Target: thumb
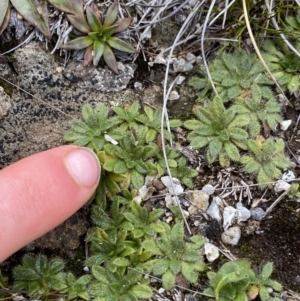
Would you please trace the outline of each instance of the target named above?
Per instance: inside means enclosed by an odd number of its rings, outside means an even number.
[[[0,240],[0,262],[25,245],[54,228],[69,217],[81,207],[92,195],[98,184],[100,176],[100,164],[95,154],[90,149],[69,145],[59,147],[30,156],[0,171],[0,219],[1,223]]]

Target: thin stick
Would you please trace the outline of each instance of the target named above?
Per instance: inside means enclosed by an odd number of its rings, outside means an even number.
[[[287,190],[282,193],[273,203],[271,206],[269,206],[264,215],[264,219],[266,216],[266,215],[270,213],[274,208],[284,197],[285,196],[289,193],[292,187],[291,185]]]
[[[202,58],[206,71],[207,75],[212,87],[214,92],[216,96],[218,96],[218,92],[217,91],[214,83],[211,76],[207,62],[205,52],[204,42],[205,34],[208,22],[213,8],[215,4],[216,0],[213,0],[211,3],[205,19],[204,22],[201,35],[201,50]]]
[[[173,45],[171,49],[168,57],[166,69],[163,90],[164,88],[163,99],[162,117],[161,124],[161,134],[163,143],[162,144],[162,149],[168,176],[172,179],[172,175],[170,169],[167,159],[166,148],[164,141],[164,122],[166,118],[167,114],[167,108],[168,96],[171,92],[170,88],[167,92],[168,72],[169,74],[170,63],[173,53],[176,44],[185,28],[189,22],[193,15],[193,13],[190,13],[177,35],[174,41]],[[181,207],[180,202],[177,195],[175,193],[175,199],[176,203],[178,206],[182,215],[184,222],[189,233],[191,235],[191,231],[185,216]],[[204,0],[196,6],[193,11],[197,11],[205,0]],[[173,192],[175,192],[175,188],[174,187],[173,182],[171,179],[170,183],[171,182]]]
[[[287,103],[288,103],[293,107],[291,103],[290,103],[281,87],[269,69],[265,61],[262,56],[260,51],[255,40],[250,23],[249,19],[247,6],[246,1],[247,0],[242,0],[244,15],[247,28],[250,38],[254,48],[257,55],[264,67],[267,72],[283,96]]]

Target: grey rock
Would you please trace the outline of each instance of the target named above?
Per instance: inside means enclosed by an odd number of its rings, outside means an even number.
[[[221,234],[221,239],[224,244],[237,245],[240,239],[241,235],[241,231],[239,227],[234,226],[229,228]]]
[[[7,115],[12,105],[10,99],[9,95],[7,95],[4,91],[4,90],[0,85],[0,120],[5,116]]]
[[[258,220],[256,221],[262,220],[265,215],[265,211],[261,208],[259,207],[257,207],[250,210],[251,215],[251,218],[254,220]]]
[[[189,71],[193,69],[193,65],[185,60],[184,58],[179,58],[179,59],[174,61],[173,66],[175,72],[185,72]]]
[[[192,53],[188,53],[186,56],[187,63],[188,62],[192,64],[194,64],[196,61],[196,56]]]
[[[104,92],[118,92],[125,89],[127,87],[128,83],[133,76],[136,68],[136,64],[128,64],[126,65],[118,61],[118,68],[119,74],[115,74],[107,68],[91,67],[84,67],[82,63],[73,61],[63,70],[63,75],[72,82],[77,84],[80,88],[89,88],[91,87],[97,90]]]
[[[2,80],[0,80],[0,86],[4,85],[10,89],[8,93],[11,97],[11,107],[6,117],[0,120],[0,169],[20,159],[32,154],[63,144],[63,136],[69,128],[69,124],[71,120],[80,116],[81,107],[86,103],[93,105],[100,103],[106,103],[110,105],[120,105],[138,100],[139,95],[133,90],[127,89],[117,93],[111,92],[107,92],[121,87],[125,88],[125,81],[120,85],[120,76],[115,81],[113,76],[105,69],[104,73],[110,74],[108,78],[107,91],[103,92],[97,90],[92,87],[80,86],[66,79],[61,72],[62,66],[58,57],[58,59],[37,42],[31,42],[25,46],[16,50],[13,55],[14,56],[13,65],[17,72],[14,72],[7,62],[0,62],[0,72],[1,76],[8,80],[17,84],[22,90],[10,86]],[[145,93],[153,98],[153,87],[145,89]],[[120,75],[124,73],[127,67],[123,71],[120,69]],[[23,91],[30,92],[33,96],[29,95]],[[94,67],[86,69],[92,69],[94,73]],[[133,67],[128,67],[131,71]],[[147,95],[144,100],[147,101]]]
[[[191,215],[196,214],[197,214],[200,209],[202,212],[206,212],[207,209],[209,205],[208,199],[209,201],[209,195],[206,193],[202,191],[196,190],[192,191],[188,191],[186,194],[186,199],[189,201],[191,205],[188,209],[188,210]]]
[[[238,215],[238,221],[246,221],[250,218],[251,214],[249,210],[247,208],[243,206],[241,202],[238,202],[236,205],[236,207]]]
[[[207,210],[207,214],[213,218],[214,219],[218,221],[222,220],[221,219],[220,208],[220,203],[222,203],[221,199],[218,197],[214,197],[208,209]]]

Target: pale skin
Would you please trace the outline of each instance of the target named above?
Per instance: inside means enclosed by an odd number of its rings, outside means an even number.
[[[0,171],[0,223],[1,227],[0,236],[0,263],[2,262],[15,252],[30,242],[51,230],[68,218],[87,202],[94,192],[99,182],[100,174],[100,167],[99,162],[95,155],[88,149],[70,145],[59,147],[33,155],[9,166]]]

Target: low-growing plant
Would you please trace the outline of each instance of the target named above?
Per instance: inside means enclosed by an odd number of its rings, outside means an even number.
[[[216,300],[252,300],[259,296],[262,301],[268,301],[271,299],[267,288],[270,288],[279,291],[283,290],[281,284],[269,278],[273,271],[273,263],[267,263],[263,268],[261,274],[257,275],[252,271],[250,260],[245,259],[225,263],[216,274],[210,271],[207,273],[210,280],[211,286],[203,291],[205,294],[210,296]]]
[[[157,135],[161,133],[162,111],[161,109],[157,109],[155,110],[148,106],[144,106],[144,114],[141,114],[136,117],[136,120],[147,127],[149,129],[147,133],[146,140],[148,142],[154,141],[157,137]],[[178,127],[182,125],[181,121],[177,119],[176,119],[169,120],[169,123],[170,127]],[[173,136],[168,132],[166,128],[164,131],[164,135],[165,139],[169,140]]]
[[[99,301],[136,301],[142,299],[148,299],[152,297],[153,293],[151,287],[149,286],[150,280],[143,277],[141,273],[131,270],[124,274],[117,271],[115,272],[111,272],[101,266],[92,266],[92,274],[95,280],[93,280],[89,286],[88,291],[92,297]]]
[[[2,273],[1,268],[0,270],[0,288],[5,288],[7,284],[8,277],[5,277]]]
[[[184,157],[182,155],[179,159],[176,167],[170,167],[171,173],[173,177],[177,178],[182,181],[182,183],[188,187],[188,188],[192,188],[193,186],[193,182],[192,178],[194,178],[198,175],[198,171],[188,166],[187,161],[188,160]]]
[[[248,140],[248,149],[250,154],[242,157],[241,162],[243,164],[245,172],[255,174],[256,176],[257,183],[259,183],[261,188],[263,188],[267,186],[272,187],[272,185],[268,183],[280,178],[282,174],[281,170],[289,167],[290,163],[289,159],[284,156],[284,149],[285,145],[283,140],[279,140],[275,142],[271,137],[266,140],[261,136],[258,136],[256,140]]]
[[[69,19],[72,24],[79,22],[82,23],[87,23],[87,27],[78,29],[82,32],[88,34],[87,36],[79,37],[62,45],[61,48],[66,49],[73,49],[78,50],[85,49],[84,62],[84,66],[88,65],[93,61],[94,66],[97,66],[102,56],[108,67],[115,73],[118,74],[117,62],[114,54],[111,48],[124,52],[131,53],[135,52],[134,48],[130,45],[114,35],[127,29],[133,20],[132,18],[125,18],[117,20],[118,10],[118,0],[115,0],[111,6],[107,10],[104,20],[95,3],[92,2],[86,9],[86,15],[87,19],[79,20],[75,20]]]
[[[128,173],[130,176],[130,180],[135,188],[141,188],[144,184],[144,178],[146,174],[157,173],[155,165],[150,162],[144,162],[149,158],[154,156],[158,151],[157,147],[154,143],[150,143],[145,146],[145,140],[146,136],[147,128],[143,127],[140,127],[135,131],[134,135],[130,133],[126,133],[123,138],[119,140],[119,145],[110,144],[106,144],[103,149],[108,156],[104,163],[103,168],[108,171],[120,174]]]
[[[115,106],[111,109],[116,113],[118,117],[123,122],[119,125],[119,129],[121,127],[123,131],[132,128],[137,129],[138,125],[139,126],[136,120],[141,113],[140,112],[140,107],[138,102],[135,102],[130,105],[125,105],[124,108],[123,108],[119,106]]]
[[[239,115],[244,116],[249,118],[248,130],[250,137],[254,138],[261,134],[261,130],[262,126],[261,125],[267,126],[273,130],[275,130],[278,124],[282,119],[280,115],[280,105],[273,97],[266,101],[264,100],[257,100],[253,98],[242,97],[238,97],[238,98],[234,100],[233,109],[237,111]]]
[[[58,258],[54,258],[48,259],[46,256],[42,255],[35,257],[29,255],[25,255],[22,260],[22,264],[17,266],[13,269],[14,285],[15,290],[24,290],[28,293],[31,298],[48,298],[52,294],[59,292],[65,292],[67,287],[65,279],[65,274],[63,271],[65,265],[62,259]]]
[[[88,236],[87,240],[91,242],[91,249],[92,255],[86,261],[86,265],[90,266],[97,265],[104,263],[109,270],[114,272],[118,269],[123,271],[128,266],[137,268],[141,268],[144,261],[149,259],[152,255],[149,251],[145,251],[141,246],[141,241],[147,238],[151,238],[157,233],[165,231],[164,226],[157,222],[159,217],[165,212],[161,209],[152,210],[149,214],[146,209],[140,205],[134,200],[134,196],[127,191],[123,197],[115,196],[111,202],[110,214],[106,213],[99,205],[93,207],[92,219],[96,227],[91,230]]]
[[[165,150],[166,152],[167,160],[169,167],[175,169],[178,165],[177,161],[181,156],[180,152],[175,148],[173,148],[168,145],[167,144]],[[159,175],[163,175],[166,174],[166,164],[165,159],[162,152],[158,152],[155,157],[157,170]]]
[[[172,228],[168,225],[164,224],[166,231],[159,234],[160,235],[155,239],[149,239],[144,241],[142,245],[145,250],[150,252],[158,258],[148,261],[145,265],[147,270],[157,276],[162,276],[162,283],[164,288],[168,290],[174,288],[176,281],[176,275],[181,275],[188,281],[195,284],[198,280],[199,272],[203,272],[206,268],[206,266],[202,259],[200,248],[205,244],[205,239],[199,235],[192,236],[189,240],[189,242],[185,241],[184,236],[184,229],[182,223],[177,223]]]
[[[129,53],[135,53],[135,49],[129,44],[114,35],[126,30],[130,25],[133,19],[132,17],[117,19],[119,2],[118,4],[118,0],[114,0],[113,4],[108,8],[104,19],[97,6],[93,1],[86,9],[84,13],[83,0],[79,0],[73,3],[67,0],[48,0],[54,7],[66,13],[66,16],[74,28],[87,35],[74,39],[60,46],[62,49],[73,49],[78,50],[85,49],[84,62],[84,67],[92,63],[97,66],[102,56],[107,65],[114,73],[118,74],[117,62],[114,53],[111,49]],[[31,0],[2,0],[0,3],[0,34],[2,34],[8,24],[10,17],[10,1],[15,8],[26,20],[37,28],[49,39],[51,38],[49,26],[47,4],[46,0],[37,4]]]
[[[287,197],[293,200],[297,200],[297,202],[300,198],[300,184],[298,183],[293,183],[291,188],[287,196],[289,196]]]
[[[223,102],[219,97],[215,97],[211,102],[207,102],[204,106],[200,106],[196,108],[195,113],[198,119],[189,120],[184,123],[184,126],[188,129],[192,130],[187,136],[193,148],[200,149],[207,146],[206,157],[208,162],[212,163],[218,159],[221,166],[225,167],[230,165],[230,160],[237,162],[240,160],[240,156],[239,149],[247,150],[248,132],[245,130],[249,123],[249,118],[244,115],[238,115],[234,108],[225,109]]]
[[[106,154],[104,150],[103,151],[97,152],[97,156],[101,164],[101,180],[97,188],[93,198],[97,201],[95,202],[100,205],[105,209],[107,202],[107,198],[111,199],[119,193],[123,191],[128,189],[130,185],[130,176],[127,172],[123,174],[119,173],[109,172],[103,168],[104,163],[111,157]]]
[[[77,280],[76,277],[72,274],[74,273],[67,273],[66,278],[66,282],[68,289],[67,288],[68,296],[68,300],[72,300],[78,298],[85,300],[90,300],[90,295],[88,291],[88,285],[90,282],[92,278],[90,275],[84,275],[80,277]]]
[[[141,206],[139,203],[133,200],[130,205],[130,211],[124,213],[125,219],[128,221],[121,226],[131,231],[132,236],[135,238],[142,238],[140,237],[151,238],[156,233],[160,233],[165,231],[165,227],[157,222],[158,218],[163,215],[164,211],[163,209],[156,209],[150,212],[148,212],[146,208]]]
[[[300,57],[289,49],[287,47],[282,41],[277,42],[276,44],[270,40],[266,40],[263,44],[262,47],[265,52],[264,57],[273,75],[278,81],[278,82],[283,89],[288,91],[292,93],[296,92],[299,88],[300,64]],[[296,43],[296,48],[299,52],[300,48],[300,39]],[[298,26],[300,30],[300,21]],[[299,21],[300,19],[300,13],[299,15]]]
[[[265,75],[264,67],[254,54],[250,54],[242,52],[229,53],[223,52],[209,64],[209,68],[212,79],[216,87],[219,97],[222,99],[224,103],[239,97],[245,97],[252,98],[256,100],[269,99],[273,97],[273,94],[270,85],[272,85],[272,81]],[[199,100],[203,100],[206,96],[210,98],[212,87],[205,72],[200,70],[200,77],[194,77],[189,81],[189,85],[200,91]]]
[[[108,143],[105,139],[107,131],[121,123],[121,120],[116,116],[109,116],[109,109],[105,104],[100,104],[93,108],[87,104],[82,107],[82,115],[83,121],[76,119],[72,121],[70,126],[70,130],[65,134],[64,139],[67,142],[71,142],[81,146],[86,146],[90,148],[95,151],[101,151],[105,143]]]

